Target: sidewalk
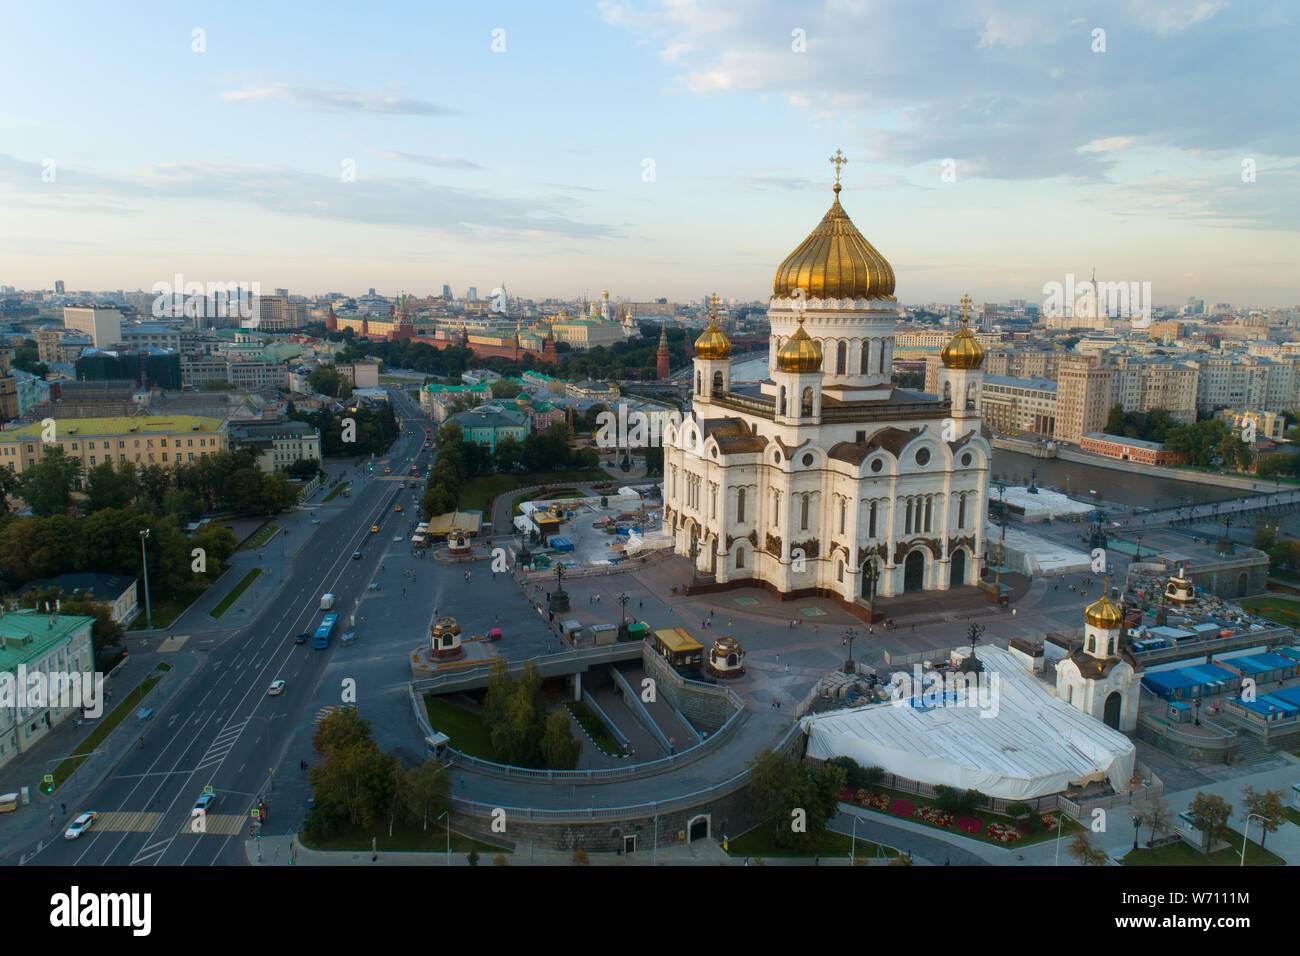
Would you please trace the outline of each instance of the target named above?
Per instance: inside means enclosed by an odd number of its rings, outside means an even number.
[[[370,851],[318,851],[303,847],[295,834],[244,840],[245,854],[250,864],[265,866],[470,866],[466,853],[454,852],[449,856],[444,853],[409,853],[380,851],[374,860]],[[657,847],[641,847],[633,854],[588,853],[589,865],[600,866],[704,865],[743,865],[743,860],[729,857],[714,840],[698,840],[690,844],[678,843]],[[510,866],[572,866],[573,851],[536,847],[520,844],[513,853],[504,854]],[[495,853],[482,851],[479,858],[478,866],[492,866]]]
[[[5,827],[0,832],[0,859],[16,864],[18,855],[34,851],[45,842],[58,837],[74,815],[94,807],[84,807],[86,799],[131,751],[142,725],[130,714],[100,744],[99,753],[90,757],[49,797],[38,789],[44,775],[73,752],[95,729],[98,723],[93,721],[73,729],[70,720],[47,734],[35,747],[6,764],[0,772],[0,791],[17,791],[23,785],[30,786],[32,803],[7,816]],[[166,661],[172,668],[144,698],[144,704],[155,712],[148,722],[148,734],[164,731],[172,714],[170,708],[203,663],[193,653],[133,653],[125,669],[105,685],[115,696],[105,704],[105,715],[121,703],[121,696],[151,673],[158,663]],[[48,816],[52,809],[55,814],[55,826],[50,828]],[[63,803],[69,808],[65,819],[60,808]]]

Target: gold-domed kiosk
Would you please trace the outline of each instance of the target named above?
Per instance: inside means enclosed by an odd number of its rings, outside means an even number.
[[[429,655],[433,660],[442,661],[456,660],[464,657],[465,651],[461,643],[461,628],[455,617],[438,617],[430,624],[430,636]]]
[[[721,637],[714,641],[709,651],[707,669],[710,674],[723,678],[736,678],[744,675],[745,671],[743,664],[745,652],[737,640],[729,635]]]

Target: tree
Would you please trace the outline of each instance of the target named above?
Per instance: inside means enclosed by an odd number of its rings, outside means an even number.
[[[203,504],[197,493],[192,490],[172,487],[168,489],[164,495],[162,503],[162,509],[166,514],[175,518],[178,523],[188,523],[197,519],[203,512]]]
[[[413,818],[421,820],[423,830],[427,831],[430,821],[437,818],[447,808],[450,789],[450,777],[446,769],[431,759],[406,772],[402,794],[408,809]]]
[[[1189,810],[1194,828],[1205,834],[1208,848],[1212,849],[1216,842],[1225,842],[1231,835],[1228,823],[1232,815],[1232,806],[1222,797],[1198,791],[1193,799]]]
[[[576,768],[583,746],[582,740],[573,738],[569,714],[564,709],[558,709],[551,712],[546,718],[545,729],[539,746],[543,762],[547,768],[568,770]]]
[[[81,461],[65,456],[61,446],[46,447],[44,453],[39,460],[27,469],[21,476],[21,494],[35,514],[43,517],[66,513],[71,505],[71,496],[75,479],[82,473]]]
[[[116,468],[111,460],[107,460],[88,469],[86,473],[87,510],[91,512],[106,509],[121,509],[132,503],[137,493],[134,463],[125,462]]]
[[[467,861],[471,867],[475,867],[479,864],[480,857],[476,850],[472,849],[467,856]]]
[[[1146,802],[1141,814],[1142,818],[1150,827],[1151,834],[1150,839],[1153,843],[1162,834],[1170,833],[1173,823],[1172,811],[1166,800],[1160,794],[1153,794]]]
[[[1087,831],[1082,831],[1068,845],[1068,852],[1083,866],[1103,866],[1108,863],[1109,857],[1105,850],[1095,845],[1092,841]]]
[[[585,866],[589,865],[589,858],[586,852],[580,848],[576,848],[572,854],[571,863],[575,866]]]
[[[516,471],[521,464],[523,452],[523,443],[518,439],[512,436],[506,436],[497,441],[494,457],[497,469],[503,472],[510,473]]]
[[[847,775],[844,767],[829,763],[813,770],[791,757],[764,750],[751,763],[752,771],[747,790],[756,815],[772,821],[774,841],[780,846],[800,848],[805,851],[815,851],[825,831],[826,824],[836,811],[839,793],[846,787]]]
[[[18,475],[8,467],[0,467],[0,517],[7,515],[10,511],[8,499],[11,495],[16,496],[19,492],[21,485],[21,481]]]
[[[1268,834],[1276,831],[1288,818],[1285,801],[1285,792],[1281,790],[1270,790],[1260,794],[1248,784],[1243,791],[1247,813],[1258,816],[1262,827],[1260,846],[1262,851]]]

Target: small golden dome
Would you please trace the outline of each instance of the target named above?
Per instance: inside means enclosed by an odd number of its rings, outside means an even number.
[[[798,320],[799,324],[796,332],[780,349],[777,354],[777,365],[781,371],[795,373],[818,372],[822,363],[822,353],[820,347],[803,329],[804,317],[800,314]]]
[[[1123,618],[1119,609],[1104,595],[1098,600],[1085,609],[1085,618],[1088,624],[1100,629],[1111,630],[1119,628],[1123,622]]]
[[[966,369],[971,370],[981,368],[985,350],[968,328],[966,309],[970,302],[969,296],[963,296],[962,302],[963,306],[962,327],[941,350],[941,359],[944,366],[951,369]]]
[[[808,298],[891,299],[894,293],[896,277],[889,263],[858,231],[839,202],[840,184],[834,186],[835,198],[831,207],[819,224],[776,270],[772,292],[776,296],[791,296],[796,289],[802,289]]]
[[[726,359],[730,357],[732,347],[729,339],[717,324],[716,311],[717,296],[713,295],[712,300],[713,307],[709,324],[693,344],[697,357],[708,359]]]

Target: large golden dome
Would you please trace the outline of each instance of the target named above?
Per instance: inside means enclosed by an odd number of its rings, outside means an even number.
[[[821,369],[822,355],[820,347],[807,333],[803,328],[804,316],[800,314],[798,320],[799,324],[796,332],[780,349],[777,354],[777,365],[781,371],[795,373],[815,372]]]
[[[1119,628],[1123,622],[1123,618],[1119,609],[1103,594],[1099,600],[1089,605],[1085,610],[1085,618],[1088,624],[1100,629],[1111,630]]]
[[[712,308],[710,321],[708,325],[694,343],[694,349],[697,356],[706,359],[726,359],[730,357],[732,347],[730,341],[717,323],[716,310],[717,297],[715,294],[712,298]]]
[[[894,297],[895,275],[889,263],[858,231],[839,202],[840,183],[834,185],[835,198],[832,205],[820,223],[776,270],[773,289],[774,296],[791,296],[795,289],[803,289],[808,298],[887,299]]]
[[[944,366],[951,369],[978,369],[983,361],[985,350],[968,328],[966,309],[970,302],[969,296],[963,296],[962,327],[941,350],[941,359]]]

